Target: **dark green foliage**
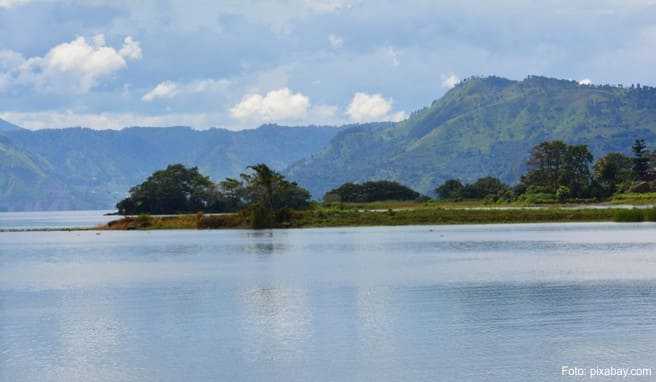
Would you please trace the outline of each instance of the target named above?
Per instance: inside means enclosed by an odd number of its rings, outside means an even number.
[[[453,200],[455,201],[463,199],[476,200],[488,200],[495,201],[502,199],[508,200],[512,198],[512,191],[510,187],[502,182],[498,179],[493,177],[483,177],[470,184],[463,185],[459,180],[452,179],[447,181],[438,187],[435,191],[439,198],[445,200]]]
[[[465,186],[462,192],[463,197],[467,199],[491,199],[495,200],[507,196],[509,199],[510,191],[510,187],[502,182],[498,179],[493,177],[484,177],[471,184]]]
[[[645,220],[645,216],[642,210],[635,208],[631,209],[619,209],[615,211],[614,216],[614,221],[619,222],[641,222]]]
[[[324,196],[324,200],[337,197],[341,202],[354,203],[361,203],[381,201],[398,201],[415,200],[422,196],[421,194],[401,184],[391,181],[369,181],[361,184],[351,183],[346,183],[339,187],[330,191]]]
[[[462,198],[463,194],[464,186],[460,180],[455,179],[451,179],[446,181],[435,190],[435,192],[440,199],[451,200],[457,200]]]
[[[274,211],[278,211],[284,209],[304,209],[309,207],[310,199],[310,195],[308,191],[298,185],[297,183],[288,181],[284,176],[263,164],[258,164],[253,166],[249,166],[250,172],[241,174],[243,191],[246,205],[259,205],[267,209]]]
[[[216,199],[216,192],[215,187],[208,177],[202,175],[196,167],[188,168],[180,164],[170,165],[164,170],[156,171],[146,181],[130,190],[130,196],[116,204],[120,214],[128,215],[148,213],[153,214],[164,214],[187,213],[201,211],[212,211],[213,203]]]
[[[200,174],[196,167],[189,169],[178,163],[156,172],[140,185],[132,188],[129,197],[118,203],[117,207],[120,214],[175,214],[197,212],[195,225],[200,228],[207,228],[222,225],[229,227],[240,224],[247,219],[253,228],[271,228],[289,221],[290,211],[309,208],[310,196],[308,191],[300,187],[295,183],[287,181],[282,175],[262,163],[247,168],[251,171],[240,174],[241,180],[229,178],[215,185],[206,177]],[[201,212],[235,212],[241,210],[239,219],[205,217]],[[138,224],[140,219],[135,219],[132,224]]]
[[[633,168],[632,166],[634,180],[639,181],[648,181],[652,179],[652,172],[650,171],[649,158],[649,154],[646,149],[646,145],[644,139],[637,139],[632,146],[632,150],[634,155],[633,160]]]
[[[633,174],[632,171],[632,159],[620,153],[609,153],[595,162],[594,169],[594,175],[599,184],[602,189],[604,196],[609,196],[621,189],[628,187],[632,179]]]
[[[565,187],[569,190],[568,195],[577,198],[588,197],[592,180],[590,169],[590,165],[593,159],[592,155],[586,145],[568,145],[561,141],[548,141],[535,146],[528,161],[528,173],[522,176],[521,180],[529,193],[533,189],[542,193],[556,194],[561,187]]]
[[[309,207],[310,197],[309,192],[293,182],[289,182],[280,174],[274,171],[264,164],[249,166],[250,172],[241,174],[243,191],[246,206],[250,212],[250,220],[252,228],[258,229],[275,227],[278,223],[283,223],[287,218],[287,211],[291,209],[304,209]]]
[[[645,221],[654,222],[656,222],[656,207],[652,207],[644,211],[644,213]]]

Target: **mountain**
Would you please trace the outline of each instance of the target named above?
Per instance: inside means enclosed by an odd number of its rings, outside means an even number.
[[[109,209],[126,194],[130,187],[141,182],[154,171],[172,163],[198,166],[201,171],[215,180],[238,176],[248,165],[263,162],[279,170],[322,149],[340,129],[333,127],[288,127],[266,125],[257,129],[235,132],[222,129],[196,130],[187,127],[149,128],[136,127],[113,131],[100,131],[82,128],[50,129],[32,131],[18,128],[0,131],[0,210],[32,210]]]
[[[0,132],[4,132],[11,131],[21,130],[22,128],[16,125],[10,123],[2,119],[0,119]]]
[[[628,152],[634,139],[643,138],[652,143],[656,142],[656,88],[646,87],[597,86],[581,85],[574,81],[532,76],[520,82],[497,77],[476,77],[463,81],[429,106],[414,113],[407,120],[397,123],[386,123],[350,126],[339,132],[327,147],[309,158],[299,161],[286,170],[286,175],[308,188],[315,197],[321,197],[326,191],[347,181],[361,181],[379,179],[396,180],[424,193],[430,193],[437,185],[450,178],[458,178],[468,182],[489,174],[510,183],[516,182],[525,170],[525,163],[532,146],[546,140],[560,139],[572,144],[588,144],[596,157],[611,151]]]
[[[644,138],[649,143],[656,143],[656,88],[636,86],[626,87],[581,85],[573,81],[531,76],[520,82],[497,77],[476,77],[463,81],[429,106],[415,112],[406,121],[350,125],[342,127],[288,127],[266,125],[257,129],[236,132],[220,129],[198,131],[186,127],[152,128],[136,127],[113,131],[99,131],[80,128],[29,131],[0,120],[0,210],[109,209],[128,192],[130,187],[141,182],[155,170],[176,162],[195,166],[215,180],[237,176],[248,165],[263,162],[275,168],[311,191],[315,198],[321,198],[326,191],[347,181],[394,180],[410,186],[423,193],[429,193],[447,178],[459,178],[467,182],[483,176],[495,176],[510,184],[516,182],[525,170],[525,163],[532,146],[546,140],[560,139],[572,144],[588,144],[596,157],[611,151],[628,152],[635,138]]]

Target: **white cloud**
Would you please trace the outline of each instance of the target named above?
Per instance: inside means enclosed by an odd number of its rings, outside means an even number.
[[[0,93],[8,89],[13,81],[18,72],[17,69],[24,61],[24,57],[16,52],[9,50],[0,50]]]
[[[398,112],[391,114],[390,113],[392,109],[392,101],[386,99],[380,94],[370,94],[359,92],[354,94],[350,104],[347,109],[346,113],[351,121],[356,122],[390,121],[399,121],[408,117],[405,112]]]
[[[407,113],[403,111],[399,111],[399,112],[394,113],[390,116],[389,120],[393,122],[399,122],[408,118],[408,114]]]
[[[178,83],[171,81],[164,81],[160,83],[154,88],[145,94],[142,98],[143,101],[149,102],[159,98],[172,98],[184,94],[190,94],[223,91],[227,89],[230,84],[230,81],[223,79],[219,80],[211,79],[203,79],[201,80],[197,80],[187,83]]]
[[[142,58],[142,51],[140,47],[140,43],[132,38],[131,36],[127,36],[124,40],[124,46],[119,50],[119,54],[123,57],[127,59],[138,60]]]
[[[54,47],[43,57],[37,56],[26,59],[14,52],[8,55],[7,50],[0,59],[5,65],[0,65],[0,75],[10,79],[15,84],[33,86],[39,91],[57,93],[71,93],[78,94],[85,93],[98,84],[100,80],[113,74],[127,67],[127,60],[136,60],[141,58],[142,54],[138,43],[129,36],[125,38],[123,47],[118,51],[114,48],[106,45],[104,35],[100,34],[95,36],[89,41],[83,37],[79,37],[70,42],[60,44]]]
[[[321,13],[329,13],[352,8],[353,5],[351,1],[347,0],[303,0],[306,7],[316,12]]]
[[[447,89],[451,89],[457,85],[460,81],[459,77],[452,73],[447,76],[448,75],[442,75],[442,87]]]
[[[263,122],[274,122],[296,120],[304,118],[307,114],[310,107],[310,99],[301,93],[294,93],[288,88],[282,88],[282,89],[271,91],[264,95],[256,94],[252,94],[244,96],[241,101],[230,109],[230,113],[232,117],[240,121]]]
[[[338,49],[342,47],[344,42],[343,38],[339,37],[339,36],[334,34],[330,34],[328,37],[329,42],[332,48],[334,49]]]
[[[387,46],[384,50],[386,55],[388,56],[391,61],[392,65],[396,67],[400,65],[400,52],[395,48],[391,46]]]
[[[44,111],[40,112],[8,112],[0,113],[0,118],[5,119],[22,127],[30,129],[41,129],[75,127],[86,127],[99,130],[106,129],[119,129],[132,126],[163,127],[172,126],[189,126],[199,128],[204,128],[215,126],[216,122],[222,119],[222,116],[202,113],[147,115],[131,113],[79,113],[72,111]]]
[[[31,0],[0,0],[0,8],[12,8],[12,7],[27,3]]]
[[[592,81],[588,78],[587,78],[577,81],[579,85],[592,85]]]
[[[171,98],[175,96],[178,92],[178,88],[177,84],[171,81],[165,81],[160,83],[154,88],[147,93],[142,97],[142,100],[148,102],[152,101],[158,98]]]

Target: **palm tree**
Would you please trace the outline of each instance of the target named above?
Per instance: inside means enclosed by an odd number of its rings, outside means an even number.
[[[273,225],[273,202],[274,184],[278,176],[274,171],[270,169],[267,165],[262,163],[247,167],[255,172],[253,175],[249,174],[242,174],[242,176],[251,189],[253,201],[255,205],[253,224],[255,228],[271,228]]]

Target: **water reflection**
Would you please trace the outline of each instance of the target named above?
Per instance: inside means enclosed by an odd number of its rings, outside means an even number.
[[[339,230],[134,232],[26,235],[0,233],[0,380],[102,381],[309,380],[423,380],[548,381],[557,380],[561,364],[589,366],[626,364],[650,367],[656,348],[656,267],[654,226],[577,225],[514,226],[506,231],[498,227],[416,227]]]

